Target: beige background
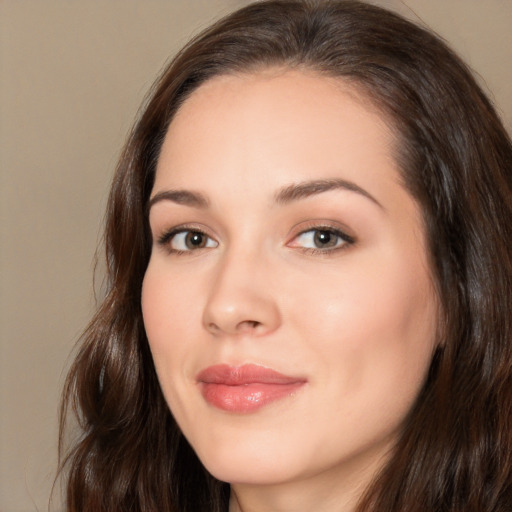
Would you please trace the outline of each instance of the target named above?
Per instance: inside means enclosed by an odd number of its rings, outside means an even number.
[[[145,91],[170,54],[210,20],[247,1],[239,0],[86,0],[82,2],[47,0],[0,0],[0,91],[1,236],[0,271],[1,279],[0,316],[1,341],[0,384],[0,512],[24,512],[46,509],[55,464],[57,403],[71,349],[93,310],[92,269],[108,185],[121,144]],[[512,127],[512,0],[381,0],[381,4],[390,6],[413,18],[419,18],[448,40],[480,75],[482,83],[494,99],[510,131]]]

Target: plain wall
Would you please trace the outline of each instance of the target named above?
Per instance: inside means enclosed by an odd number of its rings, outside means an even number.
[[[99,240],[107,190],[119,151],[143,95],[166,60],[194,33],[213,19],[246,2],[241,0],[85,0],[81,2],[46,0],[0,0],[0,159],[1,178],[0,327],[1,331],[0,392],[0,512],[25,512],[46,509],[56,461],[58,401],[71,350],[94,309],[92,274],[94,253]],[[480,81],[495,102],[510,132],[512,128],[512,2],[508,0],[411,0],[401,1],[374,2],[393,7],[412,19],[421,20],[450,42],[480,76]],[[57,499],[53,509],[60,509]]]

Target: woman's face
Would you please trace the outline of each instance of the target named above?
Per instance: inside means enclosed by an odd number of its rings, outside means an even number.
[[[380,114],[341,81],[303,71],[269,70],[263,73],[217,77],[202,85],[187,99],[170,125],[158,163],[150,210],[153,248],[143,287],[142,304],[145,325],[161,387],[174,417],[206,468],[219,479],[240,485],[280,484],[316,479],[326,482],[369,475],[382,463],[425,379],[436,343],[437,302],[429,270],[424,231],[418,206],[403,186],[393,154],[394,137]]]

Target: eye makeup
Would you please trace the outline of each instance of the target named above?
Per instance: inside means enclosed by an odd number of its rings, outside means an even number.
[[[337,222],[321,220],[316,220],[303,223],[295,227],[293,235],[287,245],[288,247],[300,249],[306,254],[327,256],[334,255],[340,251],[345,250],[354,245],[357,241],[353,235],[347,233],[347,228],[340,226]]]
[[[287,247],[299,250],[306,254],[315,255],[333,255],[341,250],[345,250],[356,243],[356,239],[332,223],[311,221],[303,225],[303,229],[297,232],[290,241],[285,244]],[[170,228],[162,233],[157,239],[157,245],[163,248],[169,253],[175,255],[189,254],[204,249],[212,249],[218,247],[219,243],[202,228],[196,225],[189,225],[185,224]]]
[[[157,239],[157,245],[163,248],[170,253],[178,255],[193,252],[204,249],[214,248],[218,246],[218,242],[208,235],[205,230],[194,225],[180,225],[165,231]]]

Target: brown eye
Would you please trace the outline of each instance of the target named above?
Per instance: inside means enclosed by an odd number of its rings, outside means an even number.
[[[310,229],[301,233],[292,241],[291,246],[301,248],[306,250],[322,252],[327,252],[345,247],[354,243],[354,239],[352,237],[337,229],[322,227]]]
[[[339,236],[331,231],[327,230],[319,230],[314,232],[313,241],[316,248],[325,248],[334,247],[338,244],[339,240]]]
[[[185,239],[185,244],[187,248],[191,250],[199,248],[205,247],[207,242],[207,237],[203,233],[191,231],[186,234]]]
[[[178,253],[194,251],[200,249],[217,247],[218,243],[203,232],[191,230],[182,230],[171,234],[167,240],[162,240],[161,243],[168,246],[170,250]]]

